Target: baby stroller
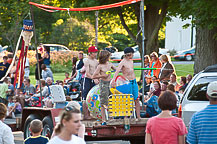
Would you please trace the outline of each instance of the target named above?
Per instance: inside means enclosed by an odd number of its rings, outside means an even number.
[[[69,83],[69,92],[68,93],[72,100],[81,101],[81,87],[80,83],[76,81],[73,81]]]

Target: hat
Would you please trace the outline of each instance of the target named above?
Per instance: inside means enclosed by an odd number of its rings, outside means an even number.
[[[88,48],[88,53],[93,52],[97,52],[98,51],[97,47],[93,46],[92,46]]]
[[[207,93],[209,97],[213,98],[217,98],[217,81],[212,81],[214,82],[210,82],[207,88]]]
[[[33,31],[33,24],[32,20],[23,20],[23,25],[22,30],[27,31]]]
[[[124,54],[130,53],[134,53],[134,49],[130,47],[128,47],[124,49]]]

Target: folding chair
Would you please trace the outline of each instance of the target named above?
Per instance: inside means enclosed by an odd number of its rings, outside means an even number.
[[[128,116],[134,116],[132,117],[136,118],[135,111],[134,100],[132,94],[112,94],[114,95],[110,95],[109,98],[108,110],[108,114],[107,118],[110,117]]]

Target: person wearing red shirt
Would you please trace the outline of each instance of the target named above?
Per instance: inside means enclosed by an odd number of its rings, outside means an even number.
[[[176,108],[177,100],[175,94],[168,90],[163,93],[160,96],[158,100],[158,102],[159,108],[163,111],[158,115],[149,119],[146,126],[146,133],[145,144],[184,144],[185,142],[185,140],[184,135],[187,134],[187,130],[184,123],[183,123],[182,119],[172,116],[171,111]]]

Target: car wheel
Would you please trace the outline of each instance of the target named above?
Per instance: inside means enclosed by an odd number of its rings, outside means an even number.
[[[194,60],[193,59],[192,55],[190,54],[186,54],[185,56],[185,60],[190,61]]]
[[[28,116],[25,122],[24,127],[24,139],[25,139],[31,136],[31,134],[30,129],[29,131],[31,121],[35,119],[40,119],[40,117],[38,115],[32,114]]]
[[[52,134],[53,130],[53,124],[52,120],[50,116],[48,116],[44,117],[44,119],[42,120],[43,126],[42,135],[47,137],[50,138]]]

